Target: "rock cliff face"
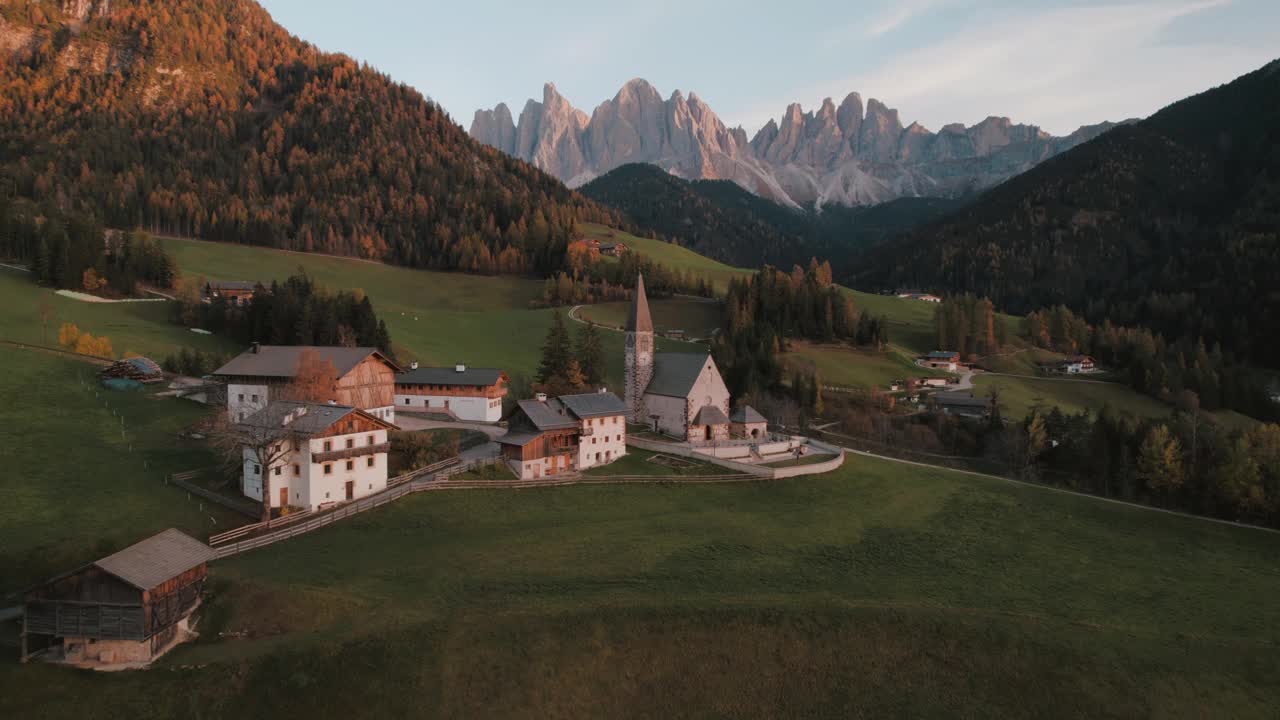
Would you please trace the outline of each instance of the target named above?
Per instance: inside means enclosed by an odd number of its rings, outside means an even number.
[[[1008,118],[991,117],[971,127],[951,123],[935,134],[917,123],[904,128],[897,112],[880,101],[851,93],[837,106],[828,97],[816,112],[805,112],[799,104],[790,104],[779,121],[770,120],[750,141],[742,128],[727,128],[708,105],[691,92],[687,98],[677,90],[666,100],[644,79],[626,83],[614,98],[599,105],[589,118],[566,101],[551,84],[545,85],[542,102],[529,101],[516,124],[505,104],[476,112],[470,131],[472,137],[529,162],[576,187],[623,164],[650,163],[686,179],[728,179],[756,194],[790,206],[872,205],[903,197],[962,195],[992,186],[1113,127],[1111,123],[1083,127],[1066,137],[1053,137],[1034,126],[1013,124]]]

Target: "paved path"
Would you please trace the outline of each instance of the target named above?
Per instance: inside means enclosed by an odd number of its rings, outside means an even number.
[[[464,450],[459,455],[463,462],[480,459],[486,459],[498,456],[500,452],[500,446],[494,441],[507,433],[507,429],[499,426],[479,423],[456,422],[436,420],[420,417],[405,413],[397,413],[396,424],[402,429],[409,431],[431,430],[438,429],[461,429],[481,432],[489,436],[490,442]]]
[[[582,319],[579,315],[580,310],[584,307],[582,304],[571,307],[568,313],[568,317],[574,321],[583,324],[594,324],[597,328],[617,332],[623,332],[623,329],[598,323],[592,323]]]

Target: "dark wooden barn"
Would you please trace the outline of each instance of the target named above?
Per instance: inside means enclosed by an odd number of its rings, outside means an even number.
[[[146,664],[191,635],[186,621],[201,599],[207,575],[207,562],[215,556],[210,547],[172,528],[98,561],[49,580],[25,593],[22,644],[22,661],[36,654],[48,654],[47,659],[88,666]]]

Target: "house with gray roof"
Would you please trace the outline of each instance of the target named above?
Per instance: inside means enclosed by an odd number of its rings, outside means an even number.
[[[20,638],[22,662],[34,658],[84,667],[111,668],[144,666],[176,645],[194,637],[187,623],[191,613],[200,605],[207,576],[207,562],[215,557],[210,546],[171,528],[110,555],[49,580],[24,592],[24,627]]]
[[[415,361],[408,371],[397,374],[395,378],[395,403],[397,411],[445,415],[457,420],[473,422],[494,423],[501,421],[503,400],[508,391],[509,378],[504,371],[494,368],[475,368],[462,364],[451,367],[419,367]]]
[[[639,276],[628,316],[624,355],[627,414],[633,422],[650,426],[656,431],[691,441],[713,441],[729,437],[730,393],[710,353],[655,353],[654,329],[642,277]]]
[[[239,421],[265,407],[274,399],[283,399],[289,395],[287,389],[299,376],[316,375],[317,368],[326,373],[331,370],[334,378],[331,400],[341,405],[356,407],[390,423],[394,423],[395,399],[395,377],[402,369],[384,353],[373,347],[308,346],[276,346],[254,343],[251,347],[216,370],[212,375],[225,383],[229,417],[234,421]]]
[[[541,393],[533,399],[521,400],[508,421],[509,433],[497,440],[502,447],[502,455],[515,474],[522,479],[532,479],[574,472],[610,463],[626,454],[626,406],[614,393],[602,392],[568,395],[553,398]]]
[[[329,403],[274,401],[237,424],[237,436],[243,443],[242,493],[273,510],[287,508],[319,509],[339,503],[354,500],[386,489],[388,477],[390,444],[388,434],[397,426],[358,408]]]

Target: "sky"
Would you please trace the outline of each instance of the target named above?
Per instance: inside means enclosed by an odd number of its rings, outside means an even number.
[[[796,0],[765,3],[712,0],[647,0],[611,6],[598,0],[448,2],[259,0],[285,28],[323,50],[348,54],[423,92],[466,128],[475,110],[506,102],[516,116],[528,98],[541,99],[544,82],[554,82],[561,94],[588,114],[634,76],[646,78],[663,94],[696,92],[730,126],[742,125],[751,133],[798,101],[807,112],[831,96],[837,104],[852,90],[899,110],[904,125],[917,121],[933,131],[952,121],[970,125],[994,114],[1063,135],[1084,124],[1146,116],[1176,100],[1229,81],[1280,57],[1280,0],[1166,0],[1051,2],[1040,0]]]

